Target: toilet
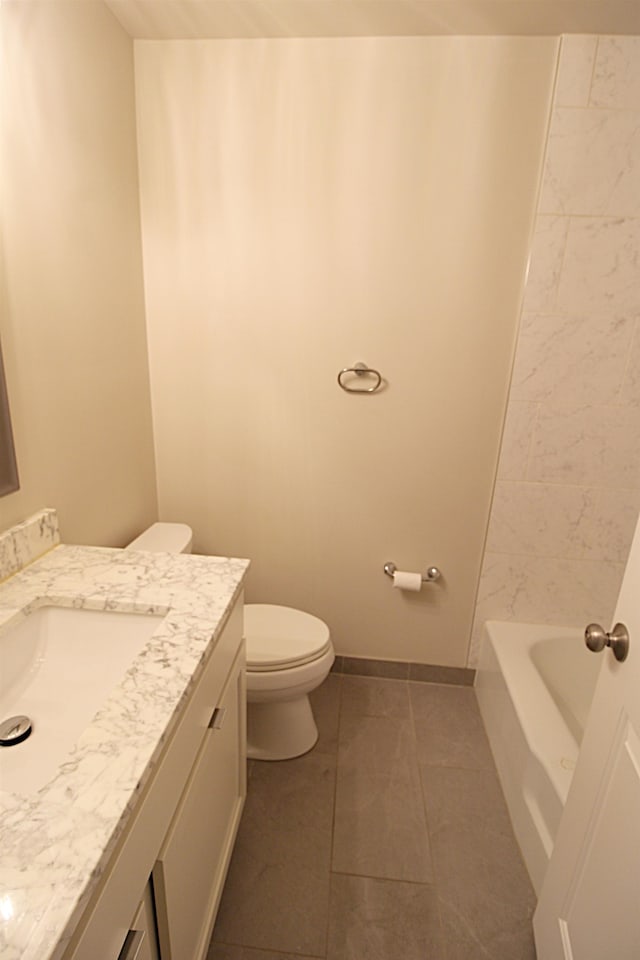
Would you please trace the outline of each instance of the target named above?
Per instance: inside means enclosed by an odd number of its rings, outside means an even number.
[[[308,694],[326,679],[335,657],[328,626],[321,620],[310,614],[290,607],[267,604],[244,604],[244,628],[246,648],[247,716],[247,756],[253,759],[268,760],[282,760],[294,758],[311,750],[319,737]],[[193,533],[187,524],[156,522],[128,545],[127,549],[177,553],[191,553]]]

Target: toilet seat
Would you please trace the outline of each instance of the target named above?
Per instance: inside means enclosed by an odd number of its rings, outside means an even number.
[[[292,608],[269,604],[247,604],[244,608],[244,617],[247,663],[247,671],[254,673],[287,670],[301,666],[321,658],[332,649],[329,630],[324,622],[311,614]]]

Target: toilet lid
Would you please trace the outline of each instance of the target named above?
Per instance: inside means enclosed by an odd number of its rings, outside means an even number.
[[[244,628],[246,644],[247,667],[254,671],[264,671],[304,664],[318,658],[330,648],[330,633],[326,624],[315,616],[293,608],[267,604],[247,604],[244,608]]]
[[[148,527],[145,531],[127,545],[127,549],[160,552],[181,553],[190,551],[192,539],[192,529],[187,525],[182,523],[162,522],[157,522]]]

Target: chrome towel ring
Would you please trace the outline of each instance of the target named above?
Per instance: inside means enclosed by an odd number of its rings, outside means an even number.
[[[352,393],[375,393],[382,385],[382,377],[379,371],[368,367],[364,362],[358,362],[353,367],[347,368],[343,368],[339,373],[337,379],[338,384],[345,392]],[[369,387],[364,386],[362,387],[356,386],[357,380],[351,385],[344,379],[347,374],[353,374],[358,378],[371,377],[375,378],[375,382]]]

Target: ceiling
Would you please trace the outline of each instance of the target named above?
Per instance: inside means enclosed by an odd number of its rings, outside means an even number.
[[[381,36],[477,35],[558,35],[564,33],[640,34],[640,0],[104,0],[132,37],[143,39]]]

